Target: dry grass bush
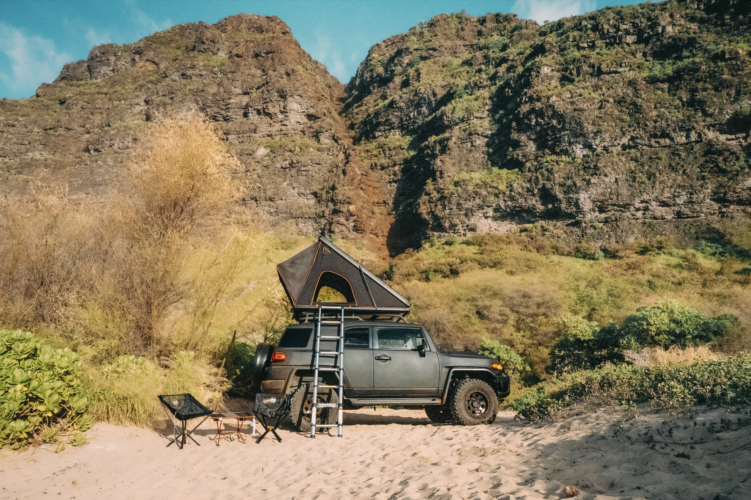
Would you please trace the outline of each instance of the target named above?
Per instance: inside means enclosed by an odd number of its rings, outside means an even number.
[[[180,351],[172,359],[166,360],[166,370],[148,359],[124,355],[104,367],[97,366],[89,368],[88,390],[91,401],[90,411],[95,420],[106,421],[117,424],[134,424],[144,426],[150,426],[166,418],[157,395],[190,393],[213,409],[221,409],[223,400],[222,395],[227,388],[226,382],[218,368],[197,357],[194,352]]]
[[[0,317],[5,325],[30,329],[40,323],[51,323],[61,320],[61,308],[73,297],[82,273],[79,265],[95,252],[95,244],[91,236],[93,218],[87,211],[71,205],[65,191],[39,188],[29,197],[11,196],[4,199],[0,213],[0,233],[4,234],[0,241],[0,287],[4,291],[0,296]]]
[[[675,364],[681,364],[688,365],[700,362],[709,361],[714,361],[720,359],[720,356],[710,350],[709,346],[689,346],[683,349],[678,346],[672,346],[666,350],[659,347],[654,349],[650,349],[649,364],[657,366],[667,366]]]
[[[154,416],[154,392],[186,391],[198,394],[213,393],[222,385],[221,375],[213,366],[223,357],[233,328],[249,320],[234,316],[220,317],[230,302],[236,305],[264,299],[269,293],[256,294],[256,288],[269,290],[269,283],[239,282],[275,252],[267,247],[274,239],[257,233],[239,208],[231,171],[238,165],[207,121],[197,118],[165,119],[146,129],[137,142],[141,145],[123,172],[118,192],[113,192],[103,201],[69,199],[65,192],[38,188],[32,195],[5,198],[0,216],[0,272],[0,324],[39,332],[79,351],[90,372],[90,388],[95,397],[94,416],[111,420],[144,423]],[[124,357],[132,356],[136,363],[149,362],[155,371],[149,374],[140,368],[102,378],[101,371]]]
[[[41,325],[52,327],[75,343],[89,347],[108,360],[125,353],[152,356],[169,355],[178,347],[198,349],[211,321],[211,312],[225,293],[242,258],[253,246],[253,240],[216,221],[229,215],[239,194],[233,186],[230,171],[237,164],[206,121],[198,119],[167,119],[148,129],[140,142],[142,146],[123,175],[121,193],[111,193],[103,204],[91,201],[75,204],[62,193],[39,190],[29,200],[7,200],[3,224],[9,236],[0,245],[0,286],[11,292],[0,299],[1,322],[36,330]],[[163,337],[171,331],[166,322],[177,310],[191,317],[177,343]],[[196,265],[191,259],[205,240],[220,243]]]

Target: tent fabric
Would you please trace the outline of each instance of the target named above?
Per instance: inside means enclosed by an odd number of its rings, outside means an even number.
[[[388,310],[398,312],[409,312],[410,302],[380,280],[326,238],[321,237],[318,242],[277,266],[280,279],[292,304],[294,309],[309,309],[321,305],[331,305],[331,303],[317,302],[316,298],[322,287],[327,286],[342,294],[347,301],[344,306],[361,311],[367,310],[372,311]]]

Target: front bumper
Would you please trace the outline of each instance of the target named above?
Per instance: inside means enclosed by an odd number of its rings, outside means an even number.
[[[497,396],[499,400],[507,397],[510,393],[510,377],[502,372],[497,375],[496,379],[495,390]]]

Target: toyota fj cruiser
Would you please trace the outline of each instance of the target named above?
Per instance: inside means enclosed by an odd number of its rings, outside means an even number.
[[[428,418],[435,423],[456,423],[466,425],[490,424],[495,420],[499,401],[509,395],[509,379],[500,364],[485,356],[466,353],[447,353],[439,351],[425,328],[419,325],[381,321],[364,321],[356,317],[345,318],[344,353],[344,408],[352,409],[376,405],[424,406]],[[316,325],[312,322],[288,326],[276,347],[260,343],[252,367],[253,385],[264,394],[291,394],[292,422],[298,430],[309,431],[312,402],[313,358]],[[319,372],[318,403],[338,403],[338,373],[330,371]],[[319,415],[330,422],[336,421],[335,409],[321,409]],[[321,351],[337,350],[336,340],[321,340]],[[335,336],[337,327],[321,326],[321,336]],[[320,366],[334,366],[334,358],[321,357]]]

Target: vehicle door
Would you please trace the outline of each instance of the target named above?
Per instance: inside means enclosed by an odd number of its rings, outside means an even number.
[[[377,397],[423,397],[434,396],[438,394],[438,362],[437,353],[431,350],[420,327],[404,326],[374,327],[373,371],[374,375],[374,392]],[[425,349],[421,352],[417,344],[423,344]]]
[[[369,327],[351,327],[345,329],[344,344],[344,356],[345,388],[350,387],[356,396],[362,397],[371,395],[373,391],[373,354]]]

